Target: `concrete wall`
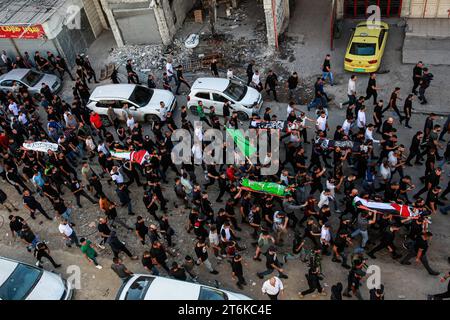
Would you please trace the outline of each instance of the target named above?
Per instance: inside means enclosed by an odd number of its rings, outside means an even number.
[[[141,44],[150,43],[162,43],[167,45],[171,43],[176,31],[182,26],[187,14],[193,7],[195,0],[99,0],[105,12],[118,46],[122,46],[128,43],[137,43]],[[130,15],[125,17],[127,11]]]
[[[267,30],[267,37],[268,45],[272,47],[276,47],[276,40],[279,35],[285,31],[289,23],[290,10],[289,9],[289,0],[264,0],[263,3],[264,10]]]
[[[412,18],[449,18],[450,11],[450,0],[403,0],[403,5],[402,16]]]
[[[95,37],[97,37],[101,34],[104,29],[104,22],[105,24],[103,13],[98,11],[98,6],[96,6],[96,2],[98,5],[98,0],[83,0],[85,11]]]
[[[160,44],[162,41],[159,31],[154,12],[152,9],[138,9],[134,10],[114,10],[113,13],[123,38],[125,44]]]

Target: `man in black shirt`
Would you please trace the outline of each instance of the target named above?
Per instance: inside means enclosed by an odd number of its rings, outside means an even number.
[[[329,76],[331,86],[335,85],[334,84],[333,74],[331,71],[331,66],[330,61],[331,57],[330,54],[327,54],[323,63],[322,68],[322,77],[323,81],[327,81],[326,80]]]
[[[9,215],[8,219],[10,220],[9,226],[12,233],[12,236],[15,237],[16,235],[20,237],[21,235],[21,231],[23,227],[24,223],[24,219],[23,218],[19,216]]]
[[[274,70],[269,70],[268,75],[266,79],[265,85],[265,89],[268,95],[270,96],[270,92],[273,92],[274,100],[278,102],[276,90],[276,87],[278,79],[277,75],[272,71]]]
[[[442,169],[440,167],[436,167],[431,173],[432,174],[427,175],[425,179],[424,187],[417,192],[413,197],[413,198],[417,199],[421,195],[426,192],[439,185],[442,173]]]
[[[247,285],[247,283],[243,275],[242,256],[238,254],[236,254],[230,262],[232,270],[232,272],[233,280],[238,279],[238,282],[235,284],[237,285],[239,289],[243,289],[243,285]]]
[[[148,231],[149,231],[148,227],[145,225],[145,221],[142,216],[138,216],[137,219],[137,221],[135,225],[135,230],[136,234],[140,240],[142,245],[145,245],[145,236],[148,235]]]
[[[420,81],[419,88],[419,101],[420,99],[422,105],[427,103],[427,101],[425,97],[425,91],[430,85],[431,80],[433,79],[433,75],[429,72],[428,68],[424,68],[422,77]]]
[[[332,261],[337,263],[341,263],[342,261],[342,266],[347,269],[348,269],[352,268],[347,264],[347,254],[345,251],[345,249],[351,241],[351,240],[347,231],[345,230],[341,230],[336,237],[333,243],[333,256]]]
[[[134,83],[139,85],[140,83],[139,78],[136,72],[133,70],[132,61],[131,59],[128,59],[126,65],[126,69],[128,77],[128,83]]]
[[[373,100],[374,106],[377,102],[377,90],[379,90],[379,89],[376,84],[376,73],[371,73],[370,76],[367,87],[366,91],[366,95],[365,100],[367,100],[371,98],[369,97],[373,97]]]
[[[100,218],[97,227],[97,229],[102,240],[101,241],[98,245],[101,249],[105,249],[104,245],[107,241],[110,235],[111,235],[111,231],[107,223],[108,222],[106,218]]]
[[[275,270],[277,270],[279,274],[279,278],[283,278],[287,279],[288,277],[284,272],[282,268],[282,264],[278,261],[275,247],[271,246],[268,250],[266,254],[266,270],[262,272],[258,272],[257,275],[260,279],[262,279],[267,275],[271,274]]]
[[[409,251],[403,259],[402,258],[401,264],[405,265],[409,265],[412,263],[408,261],[413,257],[416,257],[417,264],[420,260],[430,275],[439,275],[439,272],[433,270],[429,265],[427,257],[427,251],[429,246],[428,242],[432,237],[432,232],[424,232],[421,236],[416,238],[414,245],[409,248]]]
[[[298,86],[299,80],[297,72],[293,72],[292,75],[290,75],[287,81],[287,87],[289,94],[289,100],[294,100],[296,104],[299,104],[300,101],[299,100],[297,92],[297,88]],[[270,119],[268,120],[265,119],[265,121],[270,121]]]
[[[206,267],[210,272],[210,273],[215,275],[219,273],[219,272],[214,269],[213,268],[208,258],[208,247],[206,243],[205,244],[205,239],[200,239],[195,245],[194,249],[198,260],[197,261],[197,265],[204,264]]]
[[[166,272],[169,273],[170,271],[169,267],[167,265],[167,255],[166,251],[162,245],[159,241],[154,241],[150,250],[150,255],[152,259],[153,263],[154,263],[163,267]]]
[[[44,257],[48,259],[52,264],[54,268],[58,268],[61,267],[61,264],[57,264],[51,256],[50,251],[47,245],[43,242],[38,242],[35,248],[34,255],[36,258],[38,262],[38,267],[42,268],[42,258]]]
[[[398,230],[399,230],[399,226],[395,225],[391,225],[388,229],[383,232],[380,244],[372,249],[367,255],[373,259],[376,259],[375,253],[385,248],[388,248],[389,252],[390,252],[393,259],[397,259],[401,257],[401,255],[396,252],[396,248],[394,244],[395,235]]]
[[[181,85],[181,83],[183,83],[190,89],[191,87],[184,77],[183,74],[183,69],[182,65],[179,65],[176,69],[178,82],[175,95],[179,95],[179,89]]]
[[[255,61],[253,60],[251,61],[250,62],[247,67],[246,72],[248,79],[247,86],[249,86],[252,81],[253,73],[254,75],[253,67],[255,63]]]
[[[422,61],[419,61],[415,66],[413,70],[413,83],[412,94],[413,92],[416,96],[418,94],[417,91],[417,89],[419,85],[422,78],[423,70],[423,65]]]
[[[153,275],[158,276],[159,274],[159,272],[157,268],[156,267],[156,263],[157,262],[153,263],[153,260],[149,251],[144,251],[143,256],[141,260],[143,267],[148,271],[152,272]]]
[[[32,196],[31,195],[29,190],[24,190],[23,195],[23,201],[24,207],[30,211],[30,215],[32,219],[36,219],[35,214],[36,210],[37,210],[42,213],[47,220],[53,220],[45,211],[40,203]]]
[[[431,209],[431,213],[435,214],[437,211],[437,205],[441,203],[439,200],[439,194],[441,191],[441,187],[439,186],[435,186],[434,188],[429,190],[427,195],[426,202],[426,206]]]
[[[172,265],[172,267],[169,272],[169,275],[178,280],[185,281],[186,281],[187,277],[186,273],[184,268],[179,266],[177,262],[173,262]]]

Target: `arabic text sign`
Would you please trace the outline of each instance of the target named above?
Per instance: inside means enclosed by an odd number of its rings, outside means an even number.
[[[0,26],[0,38],[12,38],[33,39],[37,39],[42,37],[45,33],[43,28],[41,25],[27,26],[11,26],[4,25]]]

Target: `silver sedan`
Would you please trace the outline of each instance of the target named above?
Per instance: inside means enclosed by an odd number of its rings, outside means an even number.
[[[7,73],[0,76],[0,90],[7,91],[13,91],[14,82],[28,89],[29,93],[33,95],[39,94],[42,87],[42,82],[48,85],[52,92],[56,93],[61,89],[62,85],[60,78],[54,75],[50,74],[43,73],[30,69],[13,69]]]

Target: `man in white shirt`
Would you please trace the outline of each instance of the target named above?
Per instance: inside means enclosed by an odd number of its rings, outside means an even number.
[[[322,191],[320,195],[320,199],[318,203],[318,205],[319,209],[323,207],[325,205],[329,205],[331,199],[332,201],[333,199],[332,195],[331,197],[331,191],[328,189],[326,189]]]
[[[10,100],[10,103],[8,107],[9,111],[16,117],[18,117],[19,113],[19,109],[16,103],[12,100]]]
[[[167,61],[166,66],[166,71],[169,78],[169,82],[171,82],[173,78],[174,79],[176,84],[177,84],[177,80],[176,76],[174,72],[173,65],[172,66],[173,61],[170,57]]]
[[[67,219],[61,219],[60,223],[58,227],[59,232],[62,234],[65,240],[67,248],[72,246],[72,244],[76,244],[77,247],[81,247],[77,236],[75,232],[70,225]]]
[[[365,140],[368,140],[373,142],[374,143],[380,143],[380,140],[377,140],[373,138],[374,125],[373,124],[369,124],[366,129],[365,132]]]
[[[323,111],[322,111],[317,119],[316,124],[316,129],[324,132],[326,137],[326,131],[328,126],[327,123],[326,113]]]
[[[356,75],[352,75],[350,79],[349,79],[347,92],[348,98],[349,100],[343,103],[340,103],[341,110],[344,105],[352,105],[356,103],[356,83],[357,77]]]
[[[124,178],[119,169],[119,167],[115,166],[114,165],[110,173],[111,177],[112,180],[118,185],[124,183]]]
[[[322,253],[326,255],[330,255],[329,251],[328,250],[331,241],[330,224],[327,222],[322,226],[321,231],[320,241],[322,246]]]
[[[278,300],[278,296],[279,294],[283,295],[284,289],[283,283],[281,281],[278,277],[274,276],[263,283],[262,290],[263,294],[267,294],[270,300]]]
[[[202,147],[201,143],[194,143],[194,144],[191,150],[194,158],[194,164],[202,164],[203,162],[203,158]]]
[[[357,125],[360,130],[362,130],[364,129],[366,125],[366,121],[365,106],[362,106],[358,112],[357,121]]]
[[[353,121],[353,119],[351,118],[347,118],[344,122],[342,126],[343,132],[344,130],[345,135],[349,135],[350,133]]]

